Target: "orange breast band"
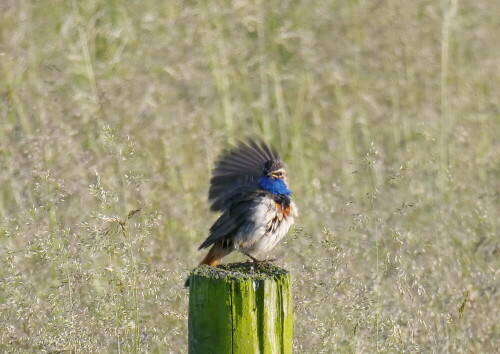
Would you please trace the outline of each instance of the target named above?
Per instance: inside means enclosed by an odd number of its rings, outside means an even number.
[[[278,203],[276,203],[277,209],[278,207],[278,212],[279,212],[284,216],[282,217],[287,218],[291,213],[291,205],[290,205],[285,208],[283,208],[283,205]]]

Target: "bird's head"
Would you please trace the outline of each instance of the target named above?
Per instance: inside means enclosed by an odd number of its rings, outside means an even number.
[[[274,180],[279,179],[283,180],[287,185],[287,174],[283,163],[279,160],[270,160],[265,163],[263,171],[263,176],[261,177],[268,177],[274,179]]]
[[[259,180],[259,185],[265,190],[270,192],[274,194],[280,194],[289,195],[292,193],[288,188],[288,183],[287,174],[284,165],[282,161],[273,159],[266,162],[264,166],[261,178]]]

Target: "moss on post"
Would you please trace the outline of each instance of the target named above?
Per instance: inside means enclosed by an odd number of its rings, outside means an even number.
[[[269,264],[253,265],[246,263],[223,264],[217,268],[206,266],[200,266],[192,271],[190,278],[189,319],[189,353],[292,353],[293,316],[290,274],[281,268]]]

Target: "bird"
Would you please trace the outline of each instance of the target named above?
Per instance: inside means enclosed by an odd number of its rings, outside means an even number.
[[[208,194],[208,199],[211,211],[220,212],[220,215],[211,227],[208,236],[200,246],[199,251],[211,247],[199,265],[207,265],[215,267],[221,263],[221,259],[235,250],[249,257],[250,261],[257,263],[265,262],[257,258],[260,254],[269,252],[283,239],[294,222],[294,218],[298,216],[298,209],[292,198],[292,192],[289,188],[287,174],[285,166],[278,153],[261,140],[255,139],[248,139],[227,150],[217,159],[212,172]]]

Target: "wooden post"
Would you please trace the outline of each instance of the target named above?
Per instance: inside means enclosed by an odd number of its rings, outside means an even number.
[[[247,263],[223,264],[218,267],[200,266],[194,269],[190,276],[189,315],[189,353],[195,354],[200,353],[292,353],[293,316],[290,274],[283,269],[269,264],[251,265]]]

